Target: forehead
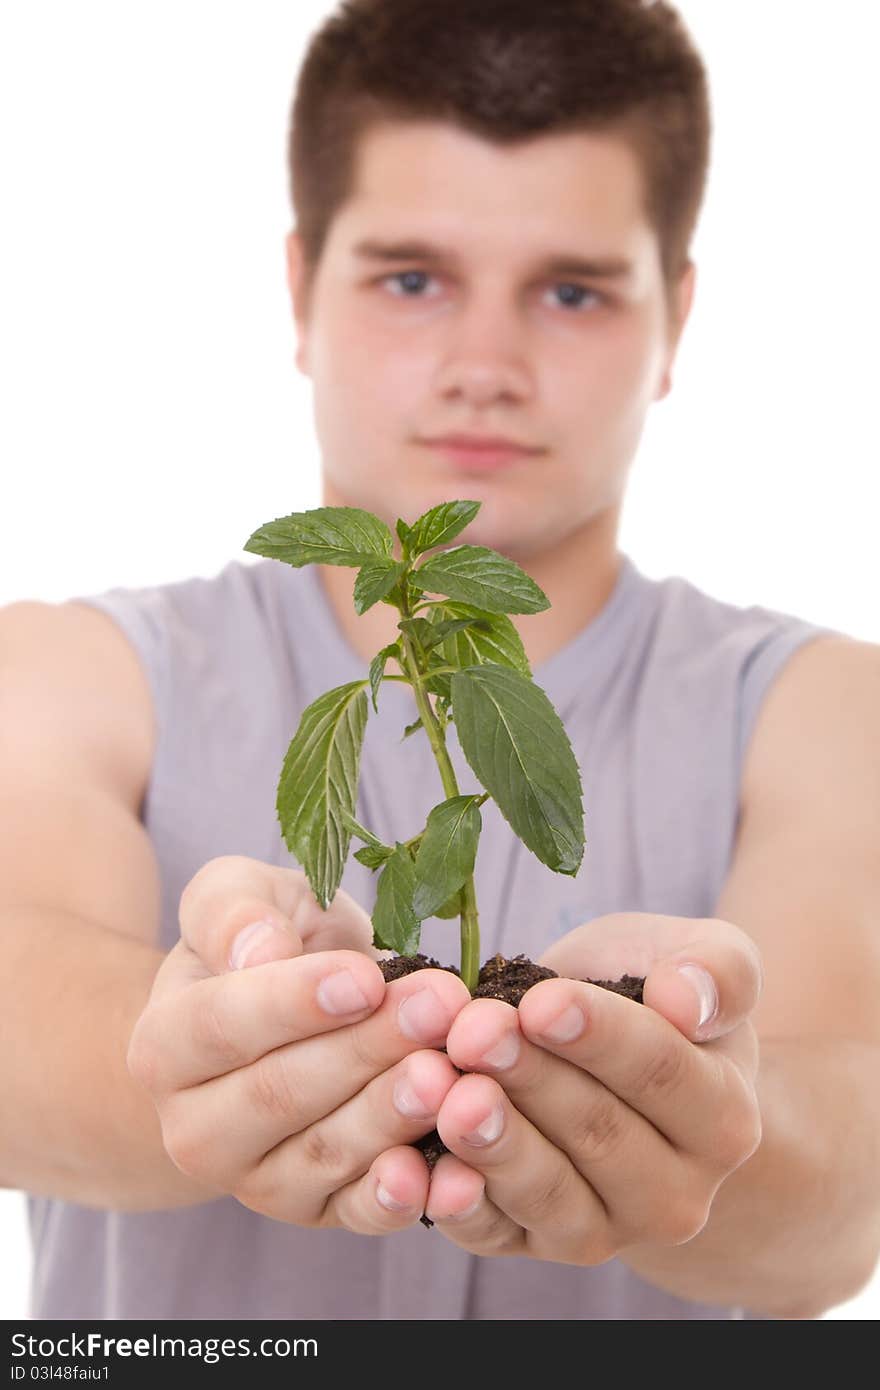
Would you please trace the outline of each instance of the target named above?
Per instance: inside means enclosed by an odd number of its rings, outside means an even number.
[[[653,238],[645,217],[641,168],[634,152],[623,139],[604,134],[582,132],[536,136],[512,145],[500,145],[441,121],[384,122],[367,130],[359,143],[352,192],[335,219],[336,238],[349,247],[362,236],[407,233],[466,243],[478,254],[481,246],[492,247],[493,255],[507,242],[512,250],[566,235],[597,251],[625,251],[637,257]]]

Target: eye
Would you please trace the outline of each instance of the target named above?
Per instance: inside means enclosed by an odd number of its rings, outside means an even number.
[[[564,291],[560,301],[568,308],[578,309],[583,307],[585,299],[588,295],[593,303],[602,303],[605,297],[597,291],[584,286],[569,282],[561,282],[553,287],[553,291]]]
[[[431,278],[426,271],[410,270],[394,273],[384,277],[378,282],[383,285],[394,283],[398,285],[399,289],[395,291],[396,297],[407,297],[412,298],[424,296],[418,294],[418,289],[423,282]]]

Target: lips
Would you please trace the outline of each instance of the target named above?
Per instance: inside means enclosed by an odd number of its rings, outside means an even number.
[[[505,437],[459,434],[451,434],[430,438],[422,441],[431,445],[463,450],[469,452],[497,452],[530,454],[541,452],[537,447],[529,446]]]
[[[457,435],[449,435],[420,441],[440,453],[454,466],[471,472],[484,473],[508,466],[543,451],[535,447],[526,446],[502,437]]]

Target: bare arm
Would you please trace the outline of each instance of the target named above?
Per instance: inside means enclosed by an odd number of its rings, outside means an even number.
[[[125,1069],[128,1039],[165,954],[159,948],[159,874],[152,845],[137,815],[152,762],[152,705],[146,678],[132,649],[107,616],[78,605],[51,605],[26,602],[0,609],[0,1031],[0,1185],[104,1208],[151,1209],[194,1203],[216,1195],[178,1170],[165,1152],[153,1100]]]
[[[758,1151],[724,1182],[713,1203],[710,1220],[700,1233],[683,1245],[669,1248],[643,1246],[626,1249],[621,1258],[639,1275],[680,1297],[747,1307],[783,1319],[811,1319],[859,1294],[873,1270],[880,1234],[876,1176],[880,1151],[880,1100],[875,1083],[880,1063],[879,1048],[853,1040],[807,1038],[763,1041],[757,1087],[764,1131]]]
[[[856,1295],[871,1277],[880,1249],[880,1201],[876,1178],[880,1152],[880,1029],[878,1025],[880,861],[876,850],[880,803],[880,646],[847,639],[824,639],[797,652],[768,694],[752,743],[744,780],[744,808],[735,857],[715,913],[747,931],[760,946],[766,981],[755,1019],[761,1047],[757,1086],[763,1121],[763,1139],[756,1153],[721,1186],[706,1228],[687,1244],[668,1250],[640,1248],[622,1256],[642,1276],[680,1295],[734,1302],[787,1317],[815,1317]]]
[[[135,1020],[144,1007],[164,953],[138,940],[58,909],[23,907],[0,912],[4,957],[0,1002],[7,1042],[0,1057],[0,1091],[5,1119],[0,1140],[0,1184],[100,1209],[148,1210],[190,1205],[221,1195],[184,1175],[167,1157],[153,1100],[126,1070],[126,1051]]]

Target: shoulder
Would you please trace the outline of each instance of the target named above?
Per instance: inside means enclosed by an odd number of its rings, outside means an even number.
[[[128,641],[107,615],[73,601],[57,603],[23,599],[0,610],[0,645],[3,705],[17,734],[18,752],[36,752],[34,766],[43,764],[53,732],[64,742],[65,754],[78,769],[74,780],[86,773],[119,792],[133,809],[139,806],[148,780],[155,748],[155,722],[152,695],[143,667]],[[33,729],[33,743],[29,745],[25,729]]]
[[[763,696],[744,763],[741,794],[743,810],[760,807],[771,814],[798,807],[805,795],[827,803],[833,791],[861,800],[877,795],[877,781],[880,768],[880,645],[837,633],[823,634],[801,645],[790,655]],[[833,813],[840,815],[843,809],[838,805]]]

